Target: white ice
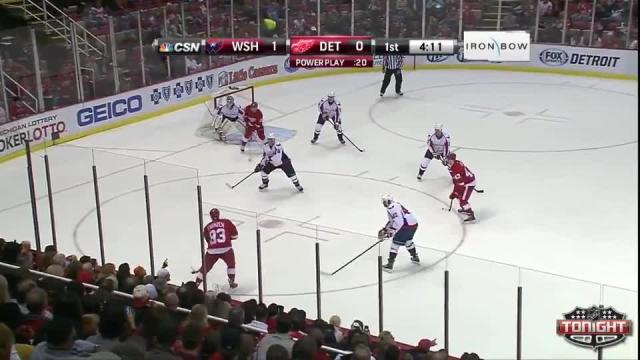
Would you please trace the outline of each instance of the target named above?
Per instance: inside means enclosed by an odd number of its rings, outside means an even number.
[[[261,227],[265,301],[306,309],[309,317],[316,317],[314,246],[317,239],[321,248],[322,317],[339,314],[347,326],[354,319],[361,319],[377,332],[377,255],[386,260],[389,243],[376,248],[334,276],[326,275],[372,244],[386,217],[379,195],[388,192],[418,216],[420,223],[416,238],[423,265],[413,266],[402,249],[393,274],[384,274],[384,325],[398,340],[414,344],[421,338],[437,338],[443,346],[443,270],[450,270],[450,354],[474,351],[489,359],[515,358],[516,286],[523,285],[523,357],[527,359],[594,359],[593,350],[576,347],[555,334],[555,321],[576,306],[610,305],[637,322],[637,114],[637,82],[538,74],[459,70],[406,72],[403,98],[391,94],[379,99],[380,73],[367,73],[316,78],[256,88],[256,96],[269,125],[297,130],[297,136],[283,144],[306,191],[298,194],[282,172],[272,173],[269,191],[259,192],[257,174],[232,191],[224,183],[234,183],[252,170],[260,157],[255,146],[243,155],[237,147],[194,136],[206,110],[200,105],[48,149],[51,164],[59,251],[99,256],[91,165],[94,160],[100,179],[100,195],[107,262],[149,265],[143,175],[149,175],[155,264],[168,257],[174,282],[191,280],[190,267],[197,267],[200,255],[195,185],[203,185],[204,217],[214,205],[237,224],[241,235],[236,244],[239,288],[231,292],[238,299],[257,296],[255,227]],[[425,149],[424,138],[435,122],[444,123],[458,156],[475,172],[484,194],[474,194],[470,200],[480,222],[464,226],[454,212],[446,212],[451,185],[446,168],[433,161],[422,183],[414,179]],[[0,230],[6,239],[33,239],[25,159],[21,158],[0,165]],[[366,152],[360,153],[348,144],[340,146],[332,129],[325,125],[318,145],[310,144],[316,117],[316,102],[334,89],[344,109],[344,132]],[[43,246],[51,243],[42,151],[33,159]],[[604,350],[605,359],[631,359],[637,356],[637,326],[633,335],[622,344]],[[224,266],[218,264],[207,278],[213,283],[225,284]]]

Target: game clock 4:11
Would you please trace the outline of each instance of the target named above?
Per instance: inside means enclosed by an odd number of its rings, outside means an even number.
[[[409,53],[412,55],[450,55],[455,53],[454,49],[456,44],[455,40],[441,39],[443,40],[409,40]]]

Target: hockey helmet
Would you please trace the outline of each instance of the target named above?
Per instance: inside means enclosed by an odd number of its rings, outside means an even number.
[[[447,160],[456,161],[457,157],[455,153],[451,152],[447,155]]]
[[[443,129],[443,125],[439,123],[436,123],[434,126],[434,130],[437,130],[442,131]]]
[[[275,134],[273,133],[269,133],[267,137],[267,140],[275,140]]]
[[[393,197],[389,194],[384,194],[382,197],[382,202],[385,207],[388,207],[393,201]]]
[[[254,101],[254,103],[253,101],[250,105],[251,107],[256,108],[258,107],[258,103]]]
[[[216,220],[220,218],[220,213],[219,209],[215,208],[212,208],[210,211],[210,216],[212,220]]]
[[[226,97],[226,103],[229,105],[234,104],[234,100],[233,96],[230,96],[230,95]]]
[[[327,98],[329,102],[333,102],[335,98],[335,93],[334,91],[330,91],[327,96]]]

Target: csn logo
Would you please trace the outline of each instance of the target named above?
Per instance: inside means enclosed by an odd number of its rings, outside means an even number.
[[[123,116],[129,114],[135,113],[142,110],[142,97],[139,95],[136,95],[126,98],[117,99],[111,102],[104,103],[80,109],[77,113],[77,122],[79,126],[87,126],[96,123],[105,121]]]
[[[549,66],[561,66],[567,63],[569,59],[568,54],[564,50],[560,49],[550,48],[552,49],[546,49],[541,52],[539,56],[540,61],[545,64]]]

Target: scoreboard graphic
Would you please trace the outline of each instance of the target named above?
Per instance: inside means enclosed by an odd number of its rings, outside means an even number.
[[[454,55],[464,49],[465,57],[476,54],[475,60],[510,61],[529,61],[530,35],[525,32],[465,32],[465,38],[474,38],[473,42],[467,41],[463,42],[453,39],[377,39],[365,36],[294,36],[289,39],[238,38],[179,39],[163,38],[157,39],[152,43],[157,52],[162,55],[225,56],[260,56],[289,55],[291,67],[373,67],[373,56],[396,55],[410,56],[419,55]]]

